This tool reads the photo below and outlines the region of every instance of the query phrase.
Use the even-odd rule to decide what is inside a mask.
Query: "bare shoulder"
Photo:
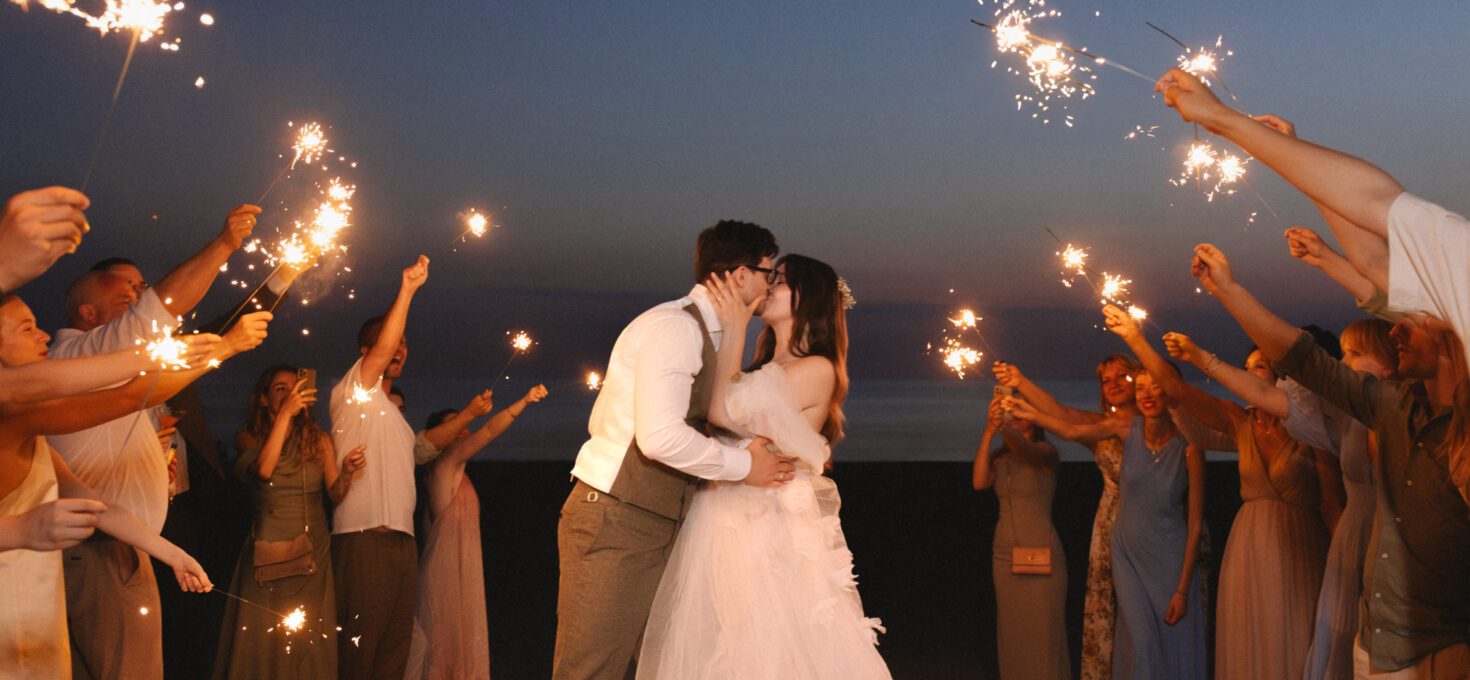
[[[836,372],[834,364],[828,358],[817,356],[800,357],[782,366],[795,400],[803,407],[824,404],[831,397],[836,381]]]

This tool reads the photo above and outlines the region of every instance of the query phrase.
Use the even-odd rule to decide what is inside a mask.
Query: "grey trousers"
[[[73,676],[76,680],[159,679],[163,678],[162,633],[159,593],[150,558],[132,546],[113,539],[86,541],[63,551],[63,565]]]
[[[558,530],[560,574],[557,610],[558,622],[553,669],[554,680],[615,680],[634,677],[634,660],[657,588],[679,527],[679,522],[622,502],[579,481],[574,487],[561,512]]]

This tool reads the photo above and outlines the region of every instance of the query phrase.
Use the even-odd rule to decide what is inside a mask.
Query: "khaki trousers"
[[[1371,671],[1369,653],[1359,644],[1354,645],[1354,680],[1463,680],[1470,677],[1470,647],[1464,642],[1434,652],[1420,659],[1415,665],[1396,671]]]
[[[134,547],[110,538],[81,543],[63,551],[63,564],[73,677],[78,680],[156,680],[163,678],[161,615],[159,593],[150,558]]]
[[[634,677],[634,660],[657,588],[679,527],[679,522],[622,502],[579,481],[562,508],[558,530],[560,573],[557,613],[558,619],[553,674],[555,680],[617,680]]]

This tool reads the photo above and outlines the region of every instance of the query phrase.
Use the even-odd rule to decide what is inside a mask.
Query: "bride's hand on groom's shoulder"
[[[743,483],[755,486],[776,487],[792,480],[795,467],[795,458],[781,456],[771,445],[771,440],[764,437],[757,437],[746,447],[751,455],[751,465],[749,474],[743,479]]]
[[[713,273],[705,283],[712,304],[723,329],[743,329],[747,326],[752,315],[766,297],[764,293],[748,304],[742,301],[732,272],[726,272],[723,276]]]

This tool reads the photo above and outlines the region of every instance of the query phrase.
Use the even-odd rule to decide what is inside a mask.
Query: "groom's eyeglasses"
[[[780,274],[776,269],[756,266],[747,266],[746,268],[754,271],[764,273],[767,283],[772,285],[776,284]]]

